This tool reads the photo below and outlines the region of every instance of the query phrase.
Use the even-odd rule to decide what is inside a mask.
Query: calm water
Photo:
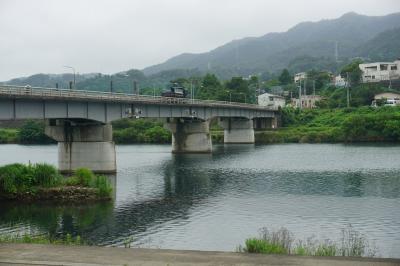
[[[258,230],[263,227],[274,229],[284,226],[294,233],[297,239],[305,239],[313,235],[319,239],[340,239],[341,229],[350,224],[378,247],[380,256],[400,258],[400,146],[386,145],[375,146],[290,144],[261,146],[243,145],[215,146],[213,155],[171,155],[169,145],[133,145],[117,147],[118,174],[115,178],[116,193],[114,202],[79,206],[2,204],[0,211],[0,234],[16,232],[63,234],[69,233],[81,235],[86,240],[102,245],[122,246],[128,240],[132,240],[135,246],[164,248],[232,251],[247,238],[258,234]],[[0,164],[19,162],[45,162],[56,164],[57,156],[57,146],[38,146],[0,145]]]

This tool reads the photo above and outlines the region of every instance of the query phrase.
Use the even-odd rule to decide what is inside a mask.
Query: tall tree
[[[292,79],[292,78],[288,70],[285,68],[284,70],[283,68],[281,75],[279,76],[279,80],[283,86],[284,85],[291,83]]]

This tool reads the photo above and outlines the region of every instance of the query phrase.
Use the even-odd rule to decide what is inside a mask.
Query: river
[[[88,242],[109,246],[124,246],[124,242],[132,242],[132,247],[232,251],[248,237],[257,236],[260,228],[277,229],[283,226],[292,231],[296,239],[306,239],[313,236],[317,239],[340,240],[342,229],[351,225],[377,247],[379,256],[400,258],[400,146],[390,145],[292,144],[273,145],[215,145],[213,155],[172,155],[170,145],[117,145],[118,174],[112,178],[115,188],[115,202],[80,205],[29,204],[1,203],[0,216],[0,234],[18,233],[64,235],[68,233],[80,236]],[[28,163],[45,162],[57,165],[57,147],[53,145],[40,146],[0,145],[0,165],[17,162]]]

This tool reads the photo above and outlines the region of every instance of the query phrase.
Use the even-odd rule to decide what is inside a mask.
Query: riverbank
[[[39,201],[66,202],[82,202],[89,201],[110,200],[112,189],[107,177],[94,175],[91,170],[84,168],[77,169],[71,177],[64,178],[54,166],[42,163],[36,164],[11,164],[0,167],[0,200],[7,200],[28,202]]]
[[[358,266],[394,266],[400,264],[400,260],[396,259],[347,258],[337,257],[314,257],[248,254],[229,252],[189,251],[180,250],[113,248],[105,247],[79,246],[48,245],[34,244],[0,244],[0,265],[8,265],[12,264],[23,265],[130,265],[150,265],[154,266],[161,265],[256,265],[302,265],[312,266],[316,265],[337,266],[347,265]]]

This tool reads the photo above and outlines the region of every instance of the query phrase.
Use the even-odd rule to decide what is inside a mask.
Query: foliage
[[[363,63],[363,61],[359,59],[355,59],[357,60],[354,60],[350,63],[346,65],[341,69],[340,74],[342,78],[345,78],[348,83],[352,86],[359,84],[361,78],[362,72],[360,68],[359,69],[359,64]]]
[[[264,239],[251,238],[246,240],[245,244],[246,246],[243,251],[245,252],[252,253],[276,254],[286,254],[289,252],[282,247],[281,246],[270,243],[269,241]]]
[[[110,184],[109,180],[106,176],[100,175],[99,176],[95,176],[93,186],[98,189],[98,194],[101,198],[102,197],[110,196],[111,191],[112,193],[112,188]]]
[[[36,121],[32,120],[27,120],[22,126],[19,130],[18,133],[18,137],[20,142],[29,144],[32,143],[38,143],[42,144],[49,143],[53,143],[54,141],[47,136],[45,135],[44,130],[45,126],[43,122]]]
[[[58,172],[54,166],[43,163],[39,163],[34,165],[28,164],[29,165],[19,164],[11,164],[0,167],[0,194],[11,195],[17,195],[25,193],[35,194],[38,188],[48,188],[60,186],[79,186],[97,188],[99,197],[109,196],[112,190],[111,185],[105,176],[95,176],[92,171],[86,168],[77,169],[74,176],[64,179]]]
[[[122,119],[113,122],[113,138],[116,143],[125,143],[123,144],[132,143],[169,143],[171,140],[171,133],[167,130],[163,128],[163,124],[155,120],[145,119],[138,119],[134,120],[128,119]]]
[[[335,142],[380,141],[386,141],[395,142],[400,141],[400,107],[381,107],[379,108],[365,107],[360,108],[330,109],[314,109],[302,110],[291,108],[283,108],[281,114],[282,127],[275,131],[261,132],[256,132],[256,141],[260,143],[285,142]]]
[[[273,254],[289,254],[313,256],[343,256],[360,257],[364,256],[369,257],[374,257],[376,254],[376,248],[370,248],[370,244],[365,237],[350,225],[342,229],[342,238],[339,243],[329,240],[320,241],[316,240],[314,236],[310,237],[306,241],[298,240],[294,245],[294,237],[292,233],[285,228],[270,232],[264,228],[261,231],[260,237],[256,238],[250,238],[245,241],[245,247],[238,246],[240,252]]]
[[[6,235],[0,236],[0,243],[16,243],[39,244],[50,244],[73,245],[81,245],[85,244],[82,240],[80,236],[73,237],[69,234],[57,238],[53,238],[48,235],[41,235],[33,236],[26,234],[22,235]]]
[[[283,69],[279,77],[279,79],[280,83],[284,85],[288,84],[292,82],[292,78],[288,70],[286,69],[287,68]]]
[[[0,128],[0,144],[9,143],[16,143],[18,140],[18,130],[16,129]]]
[[[78,180],[78,184],[83,186],[88,187],[90,186],[94,178],[94,174],[93,173],[90,169],[86,168],[80,168],[75,170],[74,175],[77,179]]]
[[[60,185],[62,181],[62,176],[60,175],[55,167],[51,165],[43,163],[37,163],[39,164],[35,164],[32,168],[32,177],[34,181],[34,185],[45,187],[52,187]]]

